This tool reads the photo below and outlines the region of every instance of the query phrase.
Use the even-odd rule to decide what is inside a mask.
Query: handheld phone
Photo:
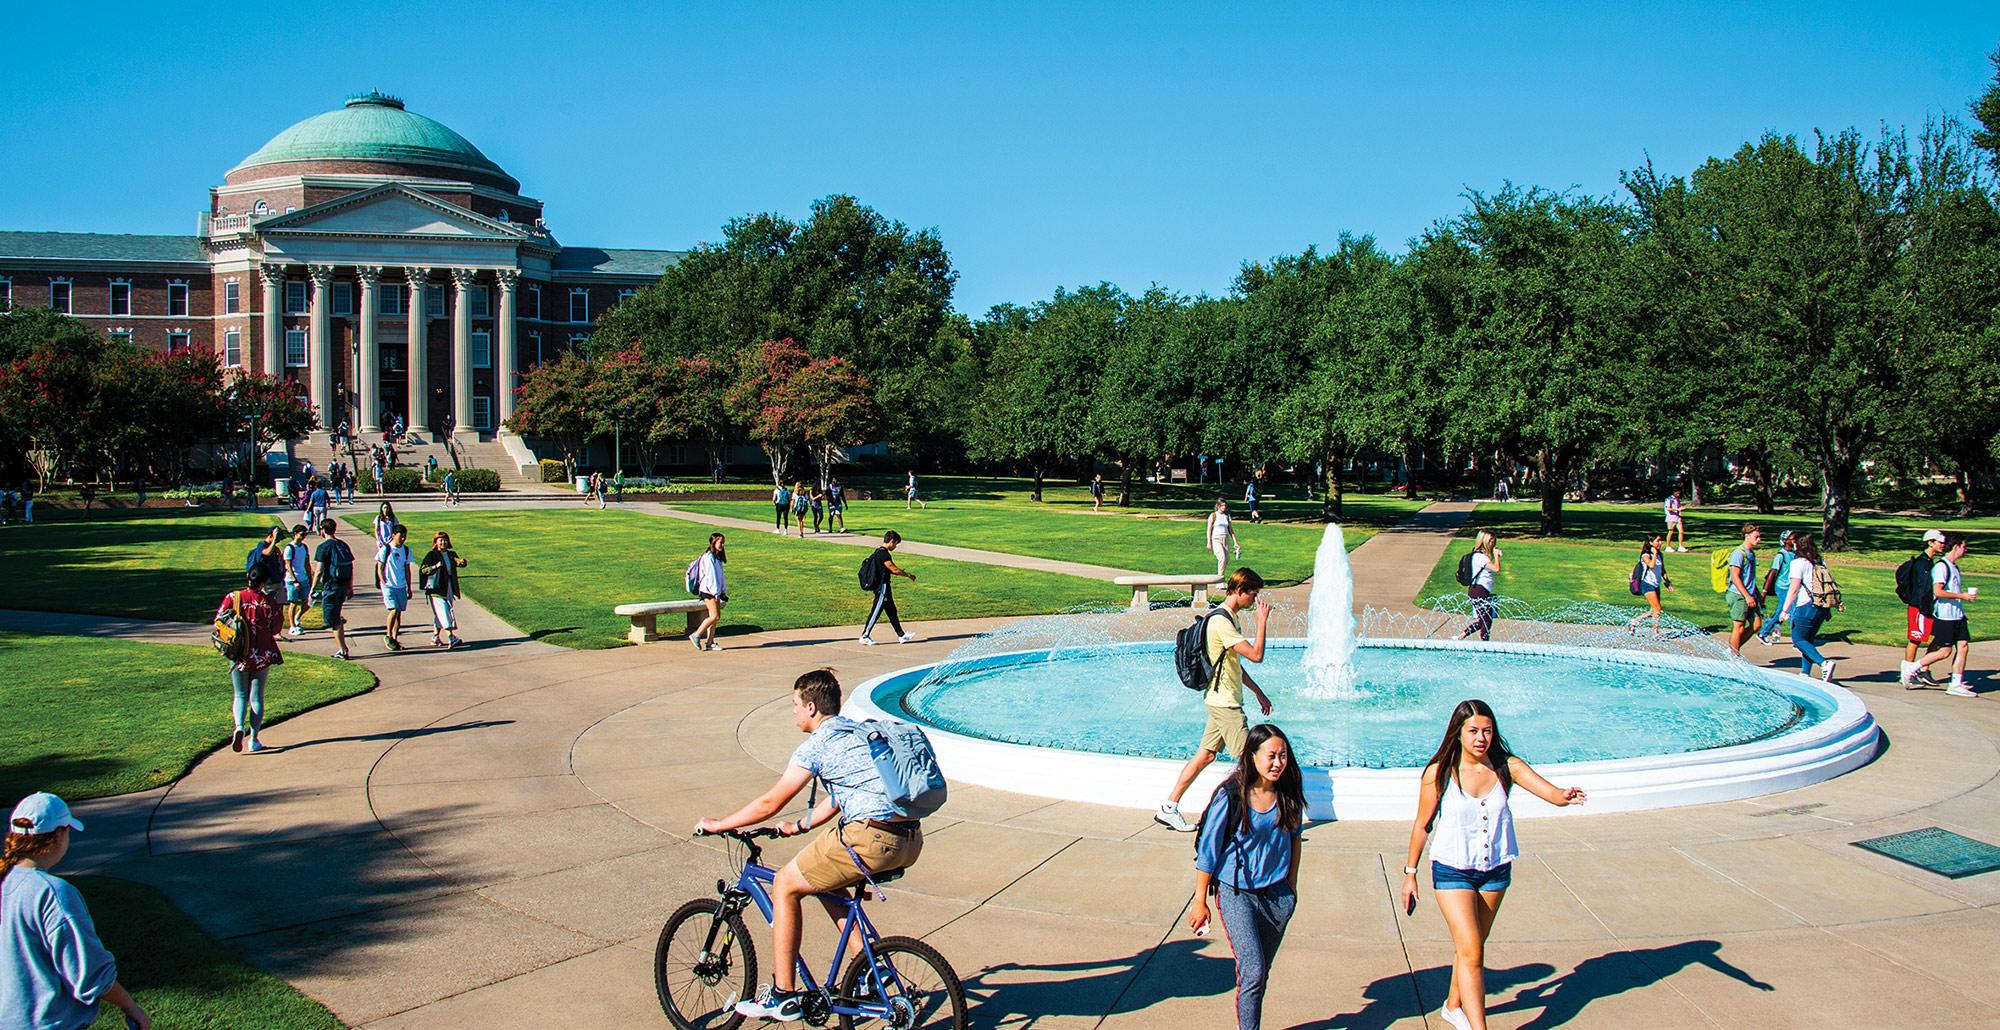
[[[1406,904],[1406,916],[1413,916],[1414,910],[1416,906],[1416,899],[1413,894],[1408,900]]]

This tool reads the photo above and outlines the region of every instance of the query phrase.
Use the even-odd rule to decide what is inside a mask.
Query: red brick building
[[[495,432],[510,414],[517,373],[585,337],[601,313],[662,274],[681,252],[564,246],[544,225],[542,202],[521,194],[520,184],[459,134],[390,97],[370,92],[285,129],[240,163],[211,191],[194,236],[0,231],[0,312],[28,306],[48,306],[147,347],[212,349],[228,367],[289,377],[317,408],[323,429],[347,419],[357,432],[377,431],[398,415],[419,435],[451,427],[461,439]]]

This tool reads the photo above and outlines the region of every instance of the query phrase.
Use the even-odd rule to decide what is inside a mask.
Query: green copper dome
[[[498,180],[512,190],[519,185],[469,141],[438,121],[406,110],[401,99],[372,92],[348,98],[342,108],[310,117],[282,131],[231,170],[230,179],[237,180],[236,173],[253,167],[283,163],[349,160],[439,168],[472,173],[474,177]]]

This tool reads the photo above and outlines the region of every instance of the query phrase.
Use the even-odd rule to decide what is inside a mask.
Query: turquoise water
[[[1479,697],[1494,707],[1501,732],[1515,752],[1535,762],[1589,761],[1686,752],[1749,742],[1816,722],[1830,713],[1824,699],[1782,692],[1749,668],[1730,676],[1705,663],[1648,664],[1583,656],[1364,646],[1355,654],[1356,697],[1330,700],[1303,695],[1302,646],[1272,647],[1251,673],[1276,704],[1270,719],[1285,728],[1303,762],[1323,766],[1402,767],[1423,765],[1437,748],[1453,706],[1467,697]],[[893,678],[878,689],[875,700],[887,710],[969,736],[1029,745],[1173,759],[1186,758],[1200,736],[1205,714],[1198,695],[1178,684],[1166,646],[1061,649],[949,670],[914,685],[915,676]],[[1263,721],[1246,693],[1251,721]]]

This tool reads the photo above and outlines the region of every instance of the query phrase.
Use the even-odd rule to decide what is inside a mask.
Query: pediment
[[[262,233],[323,234],[504,240],[517,241],[523,236],[519,230],[403,187],[387,186],[345,197],[261,222],[255,227]]]

